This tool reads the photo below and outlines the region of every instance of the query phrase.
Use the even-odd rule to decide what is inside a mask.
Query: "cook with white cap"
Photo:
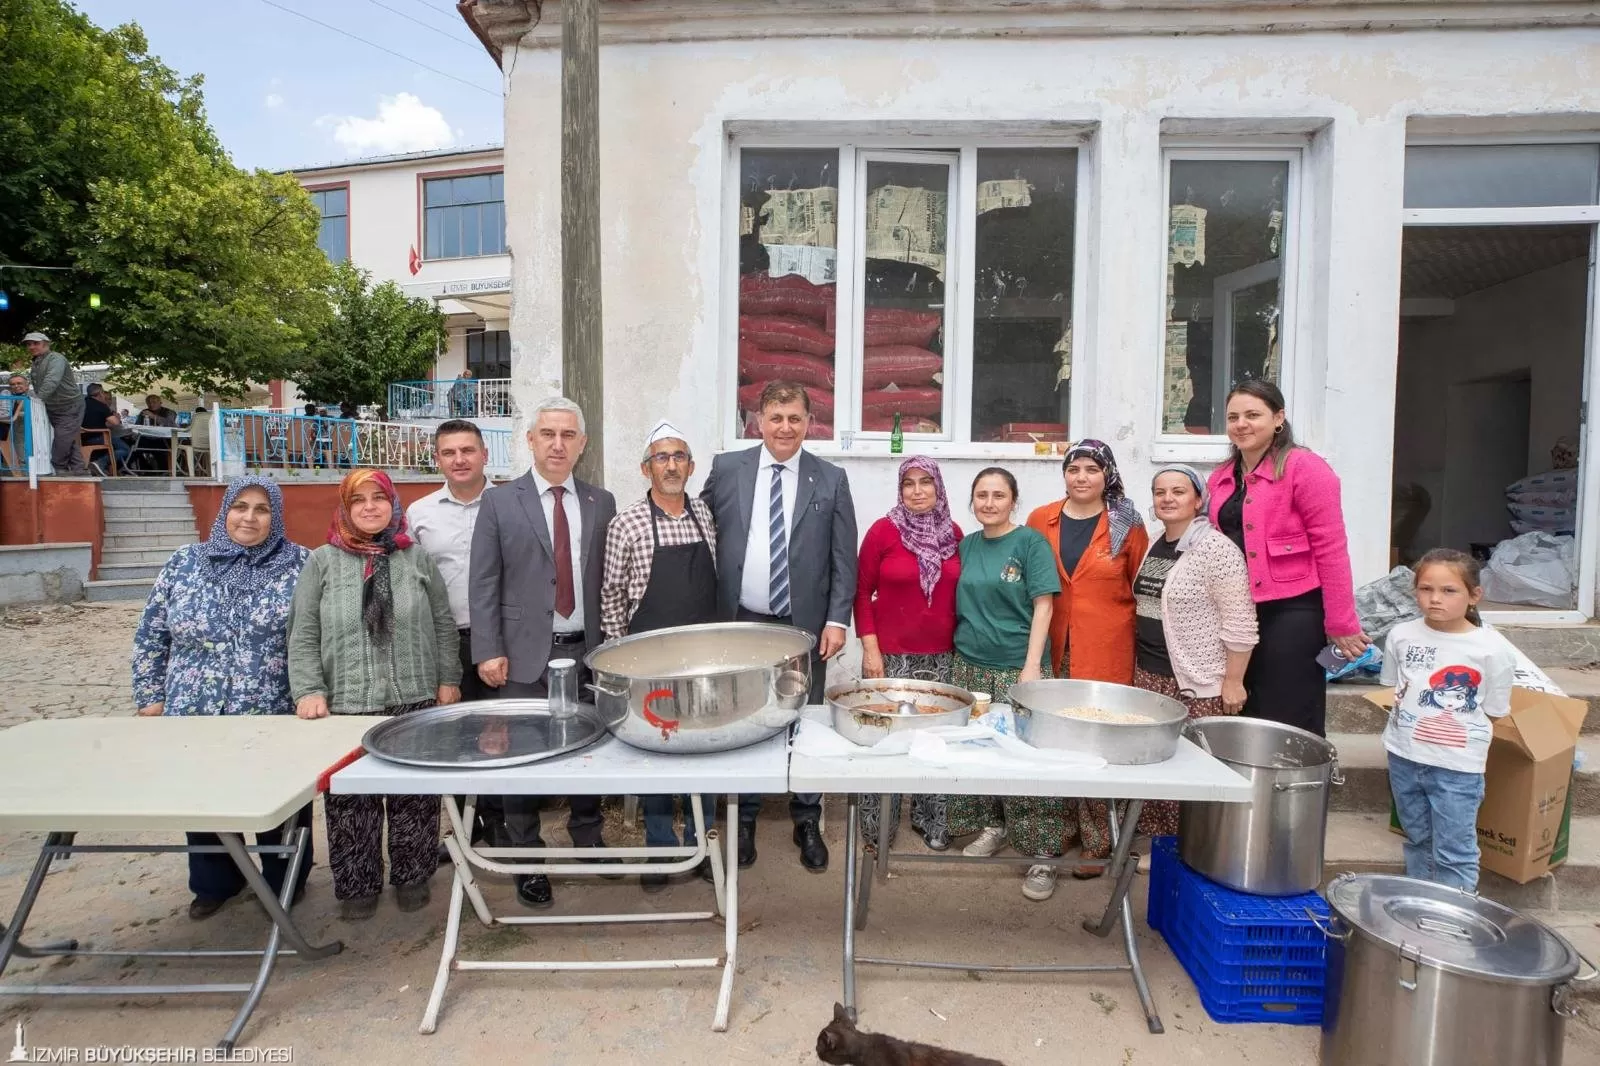
[[[695,465],[684,432],[663,419],[646,435],[640,469],[651,485],[644,499],[618,512],[607,529],[601,600],[601,624],[605,640],[668,627],[717,621],[715,530],[709,505],[686,493]],[[675,846],[678,842],[673,827],[673,796],[642,796],[647,846]],[[646,892],[660,891],[668,881],[663,874],[642,874],[640,883]],[[685,796],[685,844],[693,845],[696,839]],[[704,805],[706,826],[710,826],[715,810],[709,797]],[[709,861],[700,864],[701,877],[711,880]]]

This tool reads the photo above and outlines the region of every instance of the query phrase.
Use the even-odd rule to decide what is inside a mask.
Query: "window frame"
[[[509,255],[509,238],[505,231],[508,221],[505,206],[504,180],[502,182],[501,214],[502,224],[502,250],[495,252],[482,252],[470,255],[442,256],[429,256],[426,239],[426,184],[431,181],[491,174],[504,174],[505,167],[501,164],[497,164],[449,170],[419,172],[416,176],[416,199],[417,245],[420,260],[424,263],[486,258]],[[480,203],[490,203],[495,201],[483,201]]]
[[[350,193],[351,183],[347,180],[343,180],[302,186],[308,194],[343,190],[346,194],[346,209],[343,216],[345,233],[345,262],[354,262],[351,250],[351,214],[352,202]],[[319,235],[320,233],[320,222],[328,217],[322,213],[319,206]]]
[[[1311,239],[1312,214],[1304,206],[1312,202],[1311,169],[1306,163],[1311,141],[1307,136],[1291,135],[1240,141],[1186,138],[1164,138],[1161,146],[1160,221],[1160,247],[1154,291],[1157,322],[1152,395],[1156,396],[1151,454],[1152,461],[1212,463],[1225,459],[1229,445],[1226,433],[1192,434],[1167,430],[1165,410],[1168,240],[1170,235],[1172,162],[1179,161],[1243,162],[1284,162],[1288,164],[1284,204],[1283,249],[1278,261],[1281,303],[1279,388],[1292,403],[1301,360],[1310,356],[1314,346],[1310,320],[1306,245]],[[1215,396],[1225,396],[1229,383],[1213,379],[1209,386]],[[1213,306],[1213,345],[1222,334],[1217,328],[1217,307]]]
[[[987,149],[1076,149],[1071,318],[1073,333],[1073,383],[1068,406],[1069,430],[1079,430],[1086,415],[1087,391],[1079,374],[1092,362],[1094,335],[1086,320],[1094,280],[1088,230],[1094,209],[1091,183],[1094,148],[1093,125],[1031,124],[1013,133],[952,132],[948,124],[930,123],[925,131],[895,123],[893,132],[878,133],[826,123],[799,132],[794,123],[783,123],[771,133],[743,122],[738,132],[728,131],[720,217],[723,271],[719,333],[720,436],[724,450],[748,447],[755,441],[743,436],[737,401],[739,218],[743,152],[824,149],[838,151],[838,292],[850,296],[840,301],[836,328],[849,331],[850,344],[835,351],[835,438],[806,441],[806,449],[823,456],[889,456],[889,432],[842,428],[860,423],[861,327],[864,280],[859,259],[865,224],[863,183],[867,161],[936,162],[952,166],[947,236],[944,413],[942,434],[905,434],[919,453],[935,457],[1012,459],[1056,454],[1051,444],[972,441],[973,326],[976,271],[977,152]]]

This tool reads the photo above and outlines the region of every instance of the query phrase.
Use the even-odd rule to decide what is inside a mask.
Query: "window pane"
[[[940,163],[868,161],[864,194],[864,276],[861,430],[889,432],[898,413],[905,433],[942,434],[943,430],[945,277],[948,228],[948,184],[952,165]]]
[[[732,222],[740,228],[739,406],[742,436],[759,438],[757,401],[765,382],[776,379],[794,380],[805,386],[812,403],[812,438],[833,439],[837,241],[838,152],[834,150],[764,150],[741,151],[740,216]]]
[[[481,254],[481,222],[482,208],[477,204],[454,209],[460,213],[462,230],[461,256],[475,256]]]
[[[436,208],[430,208],[425,211],[425,227],[424,258],[430,259],[442,257],[442,226],[443,210]]]
[[[442,234],[441,255],[447,259],[461,256],[461,208],[457,207],[440,208]]]
[[[504,194],[503,172],[496,172],[490,176],[490,199],[503,202]]]
[[[1224,397],[1233,383],[1246,378],[1280,379],[1282,314],[1281,264],[1288,238],[1285,210],[1289,165],[1286,161],[1176,160],[1170,163],[1167,318],[1164,342],[1163,431],[1170,433],[1220,434],[1224,432]]]
[[[505,250],[505,209],[503,203],[494,203],[485,206],[485,232],[483,254],[502,254]]]
[[[482,203],[491,199],[491,175],[475,175],[457,179],[456,203]]]
[[[977,152],[977,202],[972,392],[972,431],[975,441],[1067,440],[1072,344],[1071,318],[1075,227],[1077,153],[1075,149],[984,149]]]
[[[341,216],[324,219],[319,226],[318,245],[330,261],[337,263],[348,259],[347,219]]]
[[[322,195],[326,198],[322,209],[323,215],[344,215],[348,213],[348,189],[339,189],[326,190]]]
[[[426,207],[445,206],[453,202],[450,193],[450,179],[433,179],[424,181],[424,203]]]
[[[1417,146],[1406,149],[1404,207],[1411,208],[1510,207],[1594,205],[1600,176],[1600,144],[1552,144],[1544,145],[1472,146]]]

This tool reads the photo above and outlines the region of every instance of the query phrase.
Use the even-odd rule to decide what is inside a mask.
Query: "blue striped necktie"
[[[775,462],[772,466],[769,517],[769,590],[770,614],[779,617],[788,617],[790,613],[790,587],[786,529],[784,520],[783,479],[784,466]]]

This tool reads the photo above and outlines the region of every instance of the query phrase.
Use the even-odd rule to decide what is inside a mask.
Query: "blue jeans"
[[[657,847],[676,846],[678,842],[674,828],[674,795],[641,795],[640,802],[644,817],[646,846]],[[692,814],[691,800],[688,795],[682,795],[684,825],[684,845],[693,846],[697,841]],[[717,796],[708,794],[701,797],[705,828],[709,831],[714,827]]]
[[[1476,821],[1485,786],[1484,775],[1436,767],[1408,760],[1390,753],[1388,757],[1389,778],[1399,820],[1407,838],[1403,848],[1407,876],[1476,892],[1479,873],[1479,848],[1476,835]]]

